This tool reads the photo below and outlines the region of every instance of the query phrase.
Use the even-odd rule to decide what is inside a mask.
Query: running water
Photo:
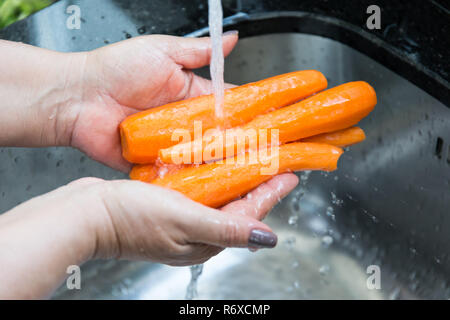
[[[210,64],[210,72],[215,105],[215,117],[219,120],[219,124],[223,118],[224,85],[224,62],[222,36],[223,28],[223,14],[221,0],[208,0],[209,10],[209,27],[212,46],[212,54]],[[186,291],[186,299],[191,300],[197,298],[197,283],[203,269],[203,264],[190,266],[191,275],[191,279]]]
[[[215,104],[215,115],[217,119],[223,119],[224,86],[224,62],[222,38],[223,24],[223,16],[221,0],[208,0],[209,8],[209,28],[212,45],[212,55],[210,63],[210,72]]]
[[[189,284],[186,290],[186,294],[185,298],[188,300],[192,300],[197,297],[198,294],[197,289],[197,282],[202,272],[203,268],[203,264],[198,264],[200,265],[195,265],[190,267],[191,275],[191,279]]]

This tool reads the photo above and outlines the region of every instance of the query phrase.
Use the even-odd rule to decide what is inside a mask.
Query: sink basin
[[[279,244],[275,249],[253,252],[243,249],[228,249],[206,263],[198,282],[198,298],[213,299],[450,299],[450,214],[450,109],[421,89],[367,56],[337,41],[316,35],[297,33],[274,33],[243,38],[226,61],[225,81],[240,84],[295,70],[316,69],[325,74],[331,87],[350,81],[365,80],[375,88],[378,96],[378,105],[369,117],[359,123],[367,135],[367,141],[346,151],[340,161],[338,170],[331,173],[309,172],[299,173],[300,185],[273,209],[266,221],[279,236]],[[64,148],[29,149],[1,148],[0,153],[0,213],[21,202],[83,176],[95,176],[107,179],[124,178],[124,175],[91,160],[76,150]],[[184,299],[190,278],[190,268],[168,266],[146,262],[114,261],[92,261],[82,266],[82,290],[67,290],[64,285],[55,292],[53,299]],[[381,272],[380,288],[369,286],[374,266]],[[208,76],[208,69],[199,69],[198,74]]]

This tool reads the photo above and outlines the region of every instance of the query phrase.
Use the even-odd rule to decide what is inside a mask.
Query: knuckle
[[[221,234],[221,239],[220,239],[224,246],[229,247],[234,245],[238,240],[238,231],[239,229],[236,223],[229,221],[231,222],[229,222],[225,224]]]

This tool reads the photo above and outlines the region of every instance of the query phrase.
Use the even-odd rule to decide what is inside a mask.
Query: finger
[[[205,206],[186,197],[182,194],[173,190],[135,181],[115,181],[116,185],[121,188],[132,184],[132,196],[135,201],[127,204],[127,209],[130,212],[147,212],[150,207],[152,211],[164,213],[161,219],[174,228],[170,235],[181,245],[198,244],[207,244],[224,248],[227,247],[244,247],[267,248],[274,247],[277,242],[277,237],[267,225],[251,217],[232,213],[227,213],[211,208]],[[156,194],[158,194],[158,201],[148,202]]]
[[[225,249],[224,248],[210,245],[206,244],[191,244],[189,247],[189,251],[187,255],[189,258],[190,264],[197,264],[200,262],[204,262],[215,256]]]
[[[226,213],[199,205],[199,208],[191,212],[189,222],[186,226],[190,240],[196,243],[203,243],[221,247],[246,247],[267,248],[274,247],[277,242],[277,237],[268,226],[257,220],[251,217],[232,213]],[[199,210],[201,208],[204,210]]]
[[[233,202],[223,207],[221,210],[227,212],[249,216],[259,220],[264,219],[267,214],[278,202],[292,191],[297,185],[299,180],[295,174],[290,173],[287,173],[276,176],[267,182],[262,184],[251,192],[247,194],[244,198]]]
[[[92,177],[85,177],[78,179],[71,182],[66,185],[69,186],[86,186],[94,184],[101,182],[104,182],[104,180],[100,178]]]
[[[213,93],[213,90],[211,81],[199,76],[188,70],[185,70],[186,80],[186,84],[183,91],[180,95],[180,99],[186,99],[196,97],[202,95],[209,94]],[[236,85],[225,83],[225,89],[233,88]]]
[[[208,37],[197,38],[179,37],[157,35],[159,36],[152,36],[161,38],[156,41],[162,50],[171,57],[173,61],[187,69],[194,69],[202,67],[210,64],[212,50],[211,47],[211,39]],[[225,57],[230,53],[235,46],[238,40],[238,33],[237,32],[231,32],[223,34],[223,53]]]
[[[127,173],[132,169],[132,164],[125,160],[122,155],[122,151],[120,147],[120,138],[114,134],[114,139],[118,141],[109,141],[108,145],[104,144],[102,145],[103,149],[101,148],[94,148],[94,150],[89,152],[85,151],[88,148],[83,148],[83,146],[78,146],[78,149],[85,152],[89,157],[123,173]],[[93,147],[96,143],[92,143]]]

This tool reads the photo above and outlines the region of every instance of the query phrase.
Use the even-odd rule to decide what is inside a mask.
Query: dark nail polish
[[[256,229],[255,229],[251,231],[251,233],[248,242],[249,247],[260,248],[274,248],[277,243],[277,237],[274,233],[262,230]]]
[[[238,35],[239,33],[239,31],[237,30],[231,30],[224,32],[223,35],[224,36]]]

